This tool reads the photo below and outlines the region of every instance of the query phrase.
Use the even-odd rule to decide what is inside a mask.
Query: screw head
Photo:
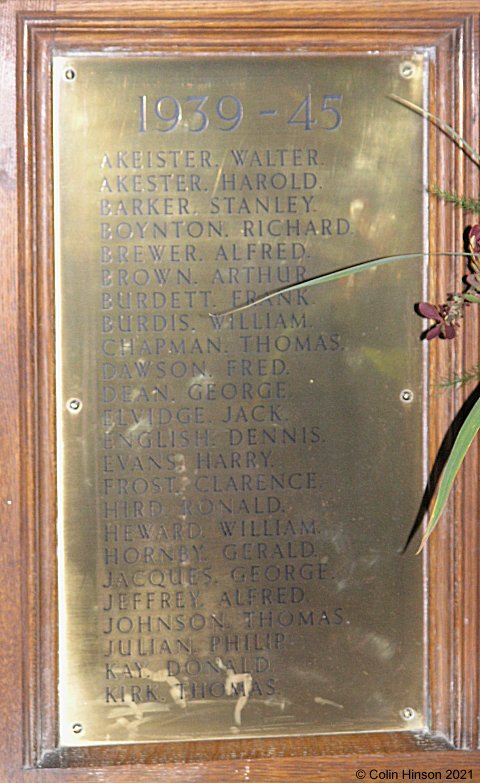
[[[77,722],[72,725],[72,729],[73,733],[78,734],[80,734],[83,730],[83,726],[81,723]]]
[[[65,69],[64,74],[64,78],[68,81],[73,81],[76,77],[76,72],[74,68],[70,67],[69,67]]]
[[[69,412],[73,413],[77,413],[81,410],[82,406],[82,403],[80,399],[76,398],[72,398],[70,399],[69,399],[66,406]]]
[[[414,73],[414,65],[410,61],[406,61],[401,63],[399,68],[402,78],[409,79],[413,77]]]
[[[416,717],[416,713],[414,709],[410,707],[406,707],[401,711],[401,715],[404,721],[410,721],[412,720]]]
[[[414,396],[414,394],[412,390],[408,389],[403,389],[400,393],[400,400],[404,403],[409,403],[413,402]]]

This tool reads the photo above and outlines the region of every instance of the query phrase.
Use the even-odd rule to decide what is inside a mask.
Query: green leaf
[[[452,485],[467,451],[480,426],[480,399],[475,405],[461,429],[458,435],[447,463],[429,523],[418,552],[422,549],[436,525],[446,503]],[[210,315],[228,315],[248,309],[284,293],[341,279],[367,270],[376,267],[387,265],[394,262],[424,256],[444,257],[449,256],[460,256],[469,257],[468,253],[455,252],[439,253],[418,253],[388,256],[374,259],[331,272],[320,275],[308,280],[303,280],[269,293],[243,305],[238,306],[222,313],[210,313]]]
[[[480,296],[476,296],[472,294],[463,294],[463,298],[467,301],[473,303],[479,303],[480,301]]]
[[[393,262],[426,256],[431,257],[449,257],[456,256],[470,257],[470,254],[462,252],[450,252],[440,253],[417,252],[407,254],[387,256],[366,261],[331,272],[322,274],[310,279],[304,280],[268,293],[243,305],[218,313],[209,313],[210,316],[225,316],[243,311],[288,292],[305,288],[341,279],[367,270],[373,268],[391,264]]]
[[[444,508],[451,490],[454,481],[459,471],[466,454],[473,440],[480,428],[480,398],[479,398],[467,417],[458,434],[449,457],[447,461],[434,506],[427,527],[417,554],[422,550],[435,527]]]

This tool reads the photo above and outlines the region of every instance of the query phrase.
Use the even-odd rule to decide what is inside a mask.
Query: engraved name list
[[[351,729],[360,721],[399,724],[395,685],[388,681],[396,661],[413,659],[402,645],[402,628],[410,607],[408,599],[398,628],[388,625],[400,581],[409,581],[412,598],[419,579],[416,564],[399,562],[398,552],[406,529],[401,504],[414,508],[413,467],[405,477],[399,459],[384,479],[385,460],[396,441],[418,437],[415,412],[406,420],[396,390],[409,359],[393,327],[375,328],[361,298],[366,296],[383,320],[385,292],[395,283],[405,295],[417,285],[418,274],[381,270],[366,280],[283,292],[248,309],[228,312],[261,296],[362,258],[374,257],[399,229],[395,211],[374,184],[375,148],[366,173],[355,140],[369,113],[355,91],[376,76],[382,87],[398,77],[398,61],[364,65],[356,77],[345,60],[326,67],[324,60],[185,61],[57,60],[57,113],[71,117],[71,134],[59,131],[57,162],[57,352],[61,450],[61,635],[61,707],[63,731],[69,743],[148,741],[205,737],[254,736]],[[402,215],[401,239],[409,244],[417,236],[413,212]],[[398,352],[398,361],[389,377],[381,367],[382,352]],[[402,118],[400,131],[416,139],[420,129],[410,117]],[[352,654],[365,673],[352,691]],[[395,170],[403,170],[398,148],[384,154]],[[78,696],[90,704],[88,717],[80,720]],[[394,206],[402,193],[400,182],[389,196]],[[409,686],[415,694],[420,686],[420,668]],[[411,380],[421,383],[419,362]],[[374,400],[375,418],[364,410]],[[401,300],[389,307],[401,313]]]

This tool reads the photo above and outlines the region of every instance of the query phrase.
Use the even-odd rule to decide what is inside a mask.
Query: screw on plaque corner
[[[400,393],[400,400],[404,403],[409,403],[413,402],[414,398],[414,394],[412,390],[408,389],[403,389]]]
[[[411,61],[405,61],[400,64],[400,75],[405,79],[411,79],[413,76],[415,71],[415,67]]]
[[[80,399],[76,398],[72,398],[67,401],[67,402],[66,406],[68,411],[75,414],[79,413],[82,408],[82,402]]]

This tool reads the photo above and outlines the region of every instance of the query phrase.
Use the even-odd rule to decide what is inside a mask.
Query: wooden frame
[[[0,711],[0,768],[6,781],[85,781],[100,768],[104,780],[224,780],[236,773],[246,780],[351,780],[358,768],[381,770],[480,770],[478,749],[479,681],[478,448],[473,448],[449,505],[448,516],[430,544],[426,561],[427,634],[429,653],[426,682],[431,713],[431,734],[418,736],[411,733],[373,734],[73,749],[56,748],[56,631],[55,450],[53,316],[50,73],[51,53],[132,48],[151,53],[175,49],[216,52],[230,49],[280,52],[306,46],[311,51],[365,52],[372,49],[398,50],[411,45],[431,46],[436,52],[432,69],[432,111],[453,125],[478,148],[479,62],[479,14],[476,2],[451,0],[348,3],[344,0],[233,2],[88,1],[10,0],[1,6],[4,106],[18,106],[18,124],[15,130],[13,108],[3,112],[0,122],[4,160],[0,177],[3,252],[2,321],[4,340],[1,377],[3,406],[1,448],[4,479],[0,582],[4,686]],[[430,179],[446,189],[478,194],[478,175],[464,154],[446,138],[431,130]],[[461,249],[465,219],[447,205],[431,200],[431,242],[435,248]],[[433,357],[432,374],[442,374],[453,358],[457,367],[478,363],[478,321],[474,328],[470,325],[460,348],[440,346]],[[431,462],[462,399],[431,397]],[[431,281],[440,298],[454,288],[455,268],[445,264]]]

